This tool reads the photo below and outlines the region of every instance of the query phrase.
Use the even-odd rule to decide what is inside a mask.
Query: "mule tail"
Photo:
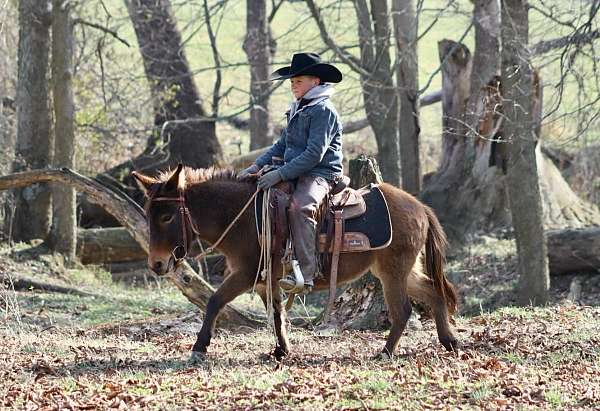
[[[457,310],[457,295],[454,287],[447,279],[444,274],[445,252],[448,244],[446,236],[439,221],[431,208],[426,207],[426,212],[428,219],[429,225],[426,242],[426,271],[431,278],[435,289],[447,305],[449,313],[452,314]]]

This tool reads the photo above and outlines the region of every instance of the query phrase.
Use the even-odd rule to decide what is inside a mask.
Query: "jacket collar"
[[[291,103],[289,109],[286,114],[288,114],[288,122],[297,114],[302,111],[307,107],[313,106],[329,98],[333,95],[334,91],[333,87],[329,84],[322,84],[324,85],[319,85],[312,88],[299,100],[297,100]],[[311,101],[298,109],[300,102],[303,99]]]

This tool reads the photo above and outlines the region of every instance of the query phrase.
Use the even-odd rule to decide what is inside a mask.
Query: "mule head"
[[[157,179],[134,171],[132,174],[146,197],[145,211],[149,230],[149,246],[148,267],[158,275],[168,274],[186,255],[194,235],[190,224],[187,223],[183,195],[185,188],[185,173],[180,163],[176,170],[169,175]]]

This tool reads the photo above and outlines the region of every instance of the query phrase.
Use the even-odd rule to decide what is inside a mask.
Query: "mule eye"
[[[173,219],[173,215],[171,214],[165,214],[160,217],[160,219],[161,223],[166,224],[167,224],[171,223]]]

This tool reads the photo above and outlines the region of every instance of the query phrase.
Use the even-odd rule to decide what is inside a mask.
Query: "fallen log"
[[[596,226],[586,228],[574,229],[549,230],[547,233],[549,265],[550,273],[556,275],[568,273],[583,272],[600,272],[600,227]]]
[[[142,264],[143,268],[146,268],[147,253],[134,239],[124,227],[114,227],[110,228],[79,229],[77,236],[77,256],[83,264],[103,264],[113,274],[115,270],[126,271],[125,267],[129,263],[136,265]],[[225,266],[222,255],[213,254],[205,257],[205,261],[201,261],[201,270],[206,271],[205,276],[210,277],[215,275],[223,276]],[[193,258],[203,252],[196,241],[191,245],[188,257]],[[192,267],[196,267],[197,261]]]
[[[121,227],[116,227],[112,228],[90,229],[79,229],[77,235],[77,256],[83,264],[97,264],[117,262],[124,262],[144,260],[147,258],[147,254],[126,229]]]
[[[10,277],[5,274],[0,274],[0,283],[9,289],[13,289],[16,291],[41,291],[59,293],[76,295],[81,296],[94,296],[94,294],[79,290],[75,288],[40,282],[26,277]]]
[[[99,182],[77,173],[67,168],[61,169],[49,169],[35,170],[11,174],[0,177],[0,190],[25,187],[35,183],[58,182],[72,186],[79,191],[85,192],[91,201],[103,207],[115,217],[127,230],[144,251],[147,252],[149,247],[148,238],[148,229],[142,208],[123,193],[118,193],[103,185]],[[179,270],[168,278],[176,285],[189,301],[196,305],[204,311],[208,302],[209,297],[214,293],[214,289],[184,261]],[[240,326],[257,327],[263,324],[259,319],[249,313],[243,312],[228,304],[223,310],[219,317],[231,325]]]

